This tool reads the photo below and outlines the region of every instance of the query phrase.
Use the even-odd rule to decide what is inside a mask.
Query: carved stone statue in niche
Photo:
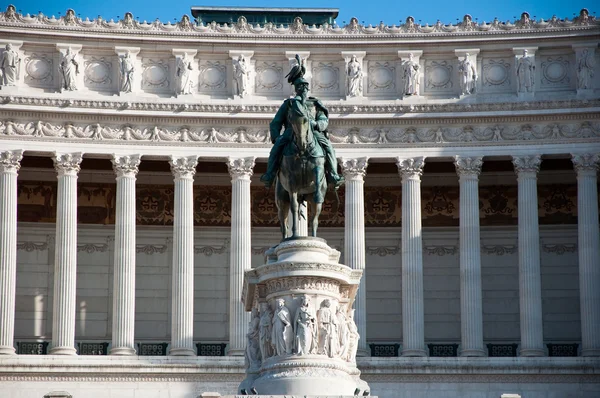
[[[192,61],[187,53],[182,56],[177,58],[176,74],[177,80],[177,94],[192,94],[192,87],[193,83],[191,79],[191,71],[193,70]]]
[[[404,62],[403,67],[404,91],[404,95],[418,95],[419,91],[419,71],[420,65],[413,60],[413,54],[410,52],[408,60]]]
[[[6,86],[14,86],[18,79],[20,71],[20,66],[21,60],[18,53],[14,50],[9,42],[5,47],[5,50],[2,54],[0,61],[0,84]]]
[[[247,369],[260,367],[261,361],[261,354],[259,337],[260,333],[259,328],[260,320],[258,312],[258,309],[254,308],[251,313],[251,319],[249,323],[247,335],[246,334],[247,340],[245,355],[245,364]]]
[[[273,349],[271,340],[272,334],[272,314],[269,307],[268,303],[261,303],[260,308],[259,335],[259,344],[261,355],[262,360],[264,360],[272,356],[273,356]]]
[[[71,48],[67,48],[59,67],[62,78],[62,90],[73,91],[77,90],[76,81],[76,76],[79,72],[79,65],[76,59],[76,54],[71,52]]]
[[[358,342],[360,338],[357,327],[354,321],[354,314],[355,310],[353,308],[349,314],[350,317],[347,324],[349,333],[349,341],[348,346],[347,355],[344,359],[350,362],[356,362],[356,356],[358,348]]]
[[[517,65],[517,76],[518,92],[533,92],[534,86],[535,69],[535,65],[532,57],[528,57],[528,52],[525,48],[523,51],[523,56],[518,60]]]
[[[351,59],[348,63],[346,68],[347,78],[347,90],[346,94],[350,97],[355,97],[362,96],[363,92],[363,73],[361,63],[357,59],[354,54]]]
[[[272,322],[272,343],[274,347],[275,354],[279,356],[292,354],[293,338],[293,329],[290,312],[287,308],[283,299],[277,299],[276,304],[277,307],[274,314]]]
[[[577,62],[577,89],[592,89],[592,79],[594,75],[594,68],[595,64],[594,57],[590,54],[588,49],[583,49],[579,55]]]
[[[134,62],[128,50],[120,59],[120,65],[121,87],[121,92],[128,93],[132,92],[133,88],[135,67]]]
[[[322,302],[317,314],[319,329],[318,354],[326,355],[332,358],[339,352],[339,343],[337,333],[337,319],[333,309],[331,307],[331,302],[328,298],[322,301]]]
[[[475,93],[476,88],[477,74],[476,70],[474,65],[469,58],[469,54],[466,52],[464,59],[459,61],[458,69],[460,80],[461,94],[466,95]]]
[[[310,304],[310,299],[305,296],[301,298],[301,304],[298,308],[294,317],[295,339],[295,352],[299,355],[306,355],[315,352],[316,334],[316,321],[313,313],[309,306]]]
[[[339,347],[339,356],[342,358],[346,358],[348,353],[349,345],[349,334],[348,321],[346,313],[347,313],[346,305],[340,304],[337,309],[337,313],[336,313],[338,329]]]
[[[235,58],[233,61],[233,67],[234,85],[233,89],[235,95],[242,97],[247,95],[247,83],[249,71],[244,55],[240,55],[237,60]]]

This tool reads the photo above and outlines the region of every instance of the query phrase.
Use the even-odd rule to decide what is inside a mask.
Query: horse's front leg
[[[322,203],[313,203],[311,207],[311,214],[313,214],[311,224],[311,236],[316,237],[317,235],[318,224],[319,216],[322,210]]]
[[[298,236],[298,227],[299,219],[298,217],[299,213],[298,192],[294,192],[290,194],[290,204],[292,216],[292,237],[295,238]]]

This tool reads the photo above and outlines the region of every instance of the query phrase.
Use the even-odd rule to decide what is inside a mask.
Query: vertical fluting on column
[[[456,169],[459,176],[460,193],[459,218],[460,251],[461,323],[461,356],[486,356],[483,344],[483,323],[482,300],[479,209],[478,180],[482,165],[482,157],[463,157],[455,156],[455,163]]]
[[[578,187],[578,240],[579,274],[580,304],[582,344],[581,356],[600,356],[600,232],[598,207],[597,176],[598,163],[600,159],[599,154],[575,154],[571,156],[577,173]]]
[[[58,174],[57,193],[57,205],[55,251],[52,344],[49,354],[62,355],[76,355],[75,342],[76,285],[77,237],[77,177],[82,159],[82,153],[69,153],[65,154],[55,153],[53,157],[55,168]]]
[[[135,270],[136,248],[136,192],[135,187],[140,159],[140,155],[126,155],[128,156],[113,155],[112,160],[113,168],[116,174],[116,211],[114,248],[113,307],[112,344],[110,355],[135,355],[134,332],[135,308]]]
[[[344,261],[349,268],[364,270],[354,303],[355,313],[355,320],[360,338],[358,344],[357,356],[369,356],[369,349],[367,343],[366,275],[364,272],[366,263],[365,255],[366,245],[365,241],[364,204],[364,180],[368,164],[368,157],[350,159],[342,158],[341,163],[342,170],[346,181],[345,186],[345,219],[344,250]]]
[[[193,180],[198,160],[198,156],[188,156],[186,157],[171,157],[170,162],[171,170],[174,176],[174,212],[173,247],[172,294],[172,315],[170,355],[195,355],[193,343],[193,310],[194,292],[193,288],[194,270],[194,242],[193,195]]]
[[[16,265],[17,243],[16,237],[17,231],[17,177],[22,155],[22,150],[0,152],[0,295],[0,355],[15,355],[14,340],[15,309],[16,289]]]
[[[540,257],[537,188],[537,175],[541,162],[541,158],[538,154],[533,156],[513,157],[512,163],[517,174],[518,186],[518,210],[519,274],[520,322],[521,343],[520,350],[520,356],[544,356],[542,310]]]
[[[241,300],[244,276],[244,272],[251,268],[251,207],[250,186],[255,160],[254,156],[245,158],[228,158],[227,163],[228,169],[232,179],[231,230],[230,267],[229,314],[229,344],[228,355],[243,355],[245,351],[247,326],[250,320],[250,314],[246,312]]]
[[[407,159],[397,158],[397,165],[402,181],[402,236],[401,240],[402,252],[402,309],[403,341],[402,356],[426,356],[424,337],[424,304],[423,281],[422,227],[421,218],[421,176],[423,171],[424,157],[417,157]]]
[[[305,202],[300,205],[300,212],[305,216],[299,215],[298,224],[297,229],[298,227],[298,236],[303,237],[308,236],[308,210]],[[292,235],[292,214],[291,209],[288,213],[288,222],[287,235],[290,236]]]

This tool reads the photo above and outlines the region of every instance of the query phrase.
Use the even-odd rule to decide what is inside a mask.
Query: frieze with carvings
[[[360,24],[357,18],[352,18],[348,24],[343,26],[326,23],[320,26],[304,24],[301,18],[296,18],[293,23],[284,26],[271,23],[259,24],[248,24],[244,16],[239,17],[236,23],[218,24],[214,22],[197,24],[191,23],[190,16],[184,15],[177,23],[156,21],[150,22],[136,20],[128,11],[121,20],[107,20],[100,16],[94,19],[75,17],[75,12],[71,10],[58,18],[40,13],[34,15],[18,13],[13,5],[9,5],[4,13],[0,13],[0,24],[4,26],[41,30],[45,29],[62,30],[81,34],[85,32],[112,35],[116,33],[120,35],[154,35],[223,37],[234,35],[255,39],[260,37],[269,38],[274,36],[316,36],[335,39],[362,36],[373,36],[392,39],[405,36],[473,35],[506,34],[518,34],[522,31],[565,31],[595,28],[599,23],[595,16],[590,15],[587,9],[580,10],[577,16],[572,19],[560,19],[554,16],[549,20],[533,19],[525,11],[519,18],[512,21],[502,22],[496,19],[490,22],[474,22],[469,14],[465,15],[457,24],[444,24],[439,21],[433,25],[416,23],[410,15],[402,25],[387,25],[382,22],[374,26]]]
[[[459,192],[458,187],[442,186],[422,188],[422,206],[423,226],[457,226],[459,222]]]
[[[563,255],[567,253],[576,253],[577,251],[577,244],[543,244],[542,247],[543,252],[550,253],[558,255]]]
[[[482,222],[486,225],[518,225],[518,212],[517,207],[518,197],[517,186],[490,186],[480,187],[480,217]]]
[[[538,187],[538,208],[540,224],[577,224],[577,185],[555,184],[553,185],[543,185]]]
[[[313,290],[326,291],[332,293],[339,294],[340,290],[340,282],[328,278],[310,277],[287,277],[285,278],[280,278],[273,280],[266,281],[266,293],[270,294],[285,290]]]

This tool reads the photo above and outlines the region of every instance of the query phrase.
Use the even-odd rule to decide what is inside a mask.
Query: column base
[[[370,349],[366,348],[358,348],[356,356],[359,357],[367,357],[371,356],[371,354]]]
[[[543,349],[538,348],[538,349],[533,348],[529,349],[525,348],[526,349],[521,349],[519,353],[519,356],[524,357],[541,357],[546,356],[545,350]]]
[[[136,355],[136,351],[134,348],[128,347],[112,347],[109,353],[111,355],[115,355],[120,356],[118,355],[127,356]]]
[[[60,347],[54,347],[50,349],[49,354],[50,355],[77,355],[77,352],[75,348],[71,347],[61,346],[63,347],[58,346]]]
[[[587,348],[581,350],[581,356],[588,356],[596,357],[600,356],[600,348]],[[0,353],[1,355],[1,351]]]
[[[486,357],[487,355],[484,349],[465,349],[461,350],[459,356],[464,357]]]
[[[194,349],[186,348],[174,348],[170,350],[168,355],[171,356],[196,356],[196,353]]]
[[[235,349],[229,349],[227,352],[227,356],[244,356],[245,354],[245,350],[243,349],[233,348]]]
[[[422,349],[403,349],[401,353],[401,356],[406,357],[426,357],[428,356],[426,351]]]
[[[0,355],[16,355],[16,351],[14,347],[10,346],[0,346]]]

